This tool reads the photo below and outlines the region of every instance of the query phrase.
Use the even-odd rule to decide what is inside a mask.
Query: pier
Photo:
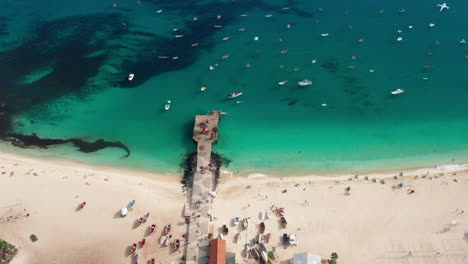
[[[212,111],[211,115],[196,115],[193,133],[193,138],[197,143],[197,163],[193,181],[193,186],[191,190],[191,196],[187,205],[185,215],[191,219],[188,229],[188,239],[186,257],[186,264],[205,264],[209,262],[209,233],[213,233],[213,228],[210,224],[211,210],[211,198],[213,187],[213,172],[214,166],[211,162],[211,157],[212,143],[218,141],[218,126],[220,115],[220,111]]]

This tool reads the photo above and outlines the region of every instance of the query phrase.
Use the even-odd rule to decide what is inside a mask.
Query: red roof
[[[226,241],[222,239],[214,239],[210,241],[210,260],[209,264],[225,264],[226,262]]]

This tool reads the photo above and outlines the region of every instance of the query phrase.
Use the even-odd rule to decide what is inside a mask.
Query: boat
[[[136,202],[137,201],[133,200],[127,205],[127,209],[130,210],[131,210]]]
[[[223,225],[222,229],[222,233],[225,235],[227,235],[229,231],[228,227],[225,225]]]
[[[259,214],[260,215],[260,219],[263,220],[265,219],[265,211],[262,210]]]
[[[248,225],[248,220],[246,217],[243,221],[243,228],[246,229],[247,229]]]
[[[164,244],[166,246],[168,246],[172,240],[173,236],[174,235],[169,235],[166,240]]]
[[[236,244],[239,239],[240,235],[240,233],[237,233],[235,236],[235,242]]]
[[[278,85],[282,85],[281,86],[286,84],[288,81],[286,80],[284,81],[282,81],[278,82]]]
[[[312,81],[308,80],[309,79],[304,79],[304,80],[297,83],[301,86],[307,86],[312,85]]]
[[[162,245],[166,239],[166,236],[164,235],[162,235],[159,240],[159,244]]]
[[[235,98],[243,94],[241,91],[236,91],[228,95],[229,98]]]
[[[260,256],[261,254],[261,258],[265,264],[266,262],[267,264],[268,260],[267,253],[265,251],[261,251]]]
[[[165,236],[166,235],[170,232],[171,228],[171,224],[167,224],[169,225],[166,225],[164,232]]]
[[[284,233],[282,239],[283,239],[283,243],[284,245],[288,245],[289,241],[289,237],[288,237],[287,233]]]
[[[143,221],[143,217],[142,217],[138,219],[136,223],[136,227],[139,227]]]
[[[233,220],[233,224],[236,225],[237,225],[241,222],[240,221],[239,217],[235,217]]]
[[[401,36],[397,38],[397,41],[401,41],[403,38]]]
[[[156,225],[154,224],[152,224],[149,228],[148,234],[151,235],[153,232],[154,234],[155,228],[156,230]]]
[[[265,226],[264,222],[261,222],[259,228],[260,233],[263,234],[265,230]]]
[[[281,216],[284,216],[285,214],[284,208],[279,208],[278,211]]]
[[[173,244],[174,250],[175,251],[177,251],[179,249],[180,245],[180,240],[178,239],[176,239]]]
[[[128,209],[126,208],[122,208],[120,212],[121,216],[124,217],[127,215],[128,211]]]
[[[140,243],[140,247],[143,247],[145,245],[146,241],[146,239],[143,239]]]
[[[132,255],[136,250],[137,248],[137,244],[135,242],[131,247],[131,251],[130,251]]]
[[[243,254],[243,258],[246,258],[244,259],[248,258],[250,249],[250,247],[248,243],[245,244],[245,249]]]
[[[263,243],[259,243],[259,246],[262,251],[267,252],[268,252],[267,248],[266,247]]]
[[[285,218],[283,217],[281,217],[280,221],[283,227],[285,228],[287,226],[287,222]]]
[[[270,209],[268,210],[267,210],[266,214],[267,218],[271,218],[272,216],[272,210]]]
[[[140,254],[138,253],[136,254],[132,257],[133,259],[133,264],[139,264],[140,262]]]
[[[130,73],[128,77],[128,80],[131,81],[133,80],[135,75],[132,73]]]
[[[81,210],[85,207],[86,203],[84,200],[79,206],[80,211]]]
[[[169,99],[165,105],[165,110],[169,110],[171,105],[171,101]]]
[[[391,92],[391,94],[395,95],[403,93],[405,90],[401,89],[397,89],[397,90]]]
[[[150,213],[148,211],[147,214],[144,215],[143,219],[143,223],[147,223],[146,222],[149,217]]]
[[[296,236],[293,234],[292,233],[289,237],[289,244],[292,245],[297,245],[297,243]]]

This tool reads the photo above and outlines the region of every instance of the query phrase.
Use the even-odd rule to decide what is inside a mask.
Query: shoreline
[[[372,171],[368,173],[323,173],[297,174],[292,171],[287,173],[272,174],[260,171],[240,172],[235,173],[227,168],[221,168],[221,179],[230,178],[264,179],[266,178],[271,179],[286,178],[290,179],[295,178],[312,178],[317,181],[328,180],[345,180],[358,175],[359,179],[365,177],[380,179],[393,177],[402,173],[406,176],[412,176],[421,175],[429,173],[458,173],[468,171],[468,163],[455,164],[443,164],[432,167],[414,167],[407,169],[387,169],[380,171]],[[152,178],[156,176],[158,180],[169,181],[179,181],[182,176],[177,174],[156,172],[136,169],[94,164],[66,159],[52,157],[42,156],[41,157],[32,155],[15,153],[1,150],[0,155],[5,155],[20,160],[35,161],[39,161],[57,164],[64,167],[74,166],[78,166],[82,169],[90,171],[98,171],[103,172],[136,174],[148,178]]]

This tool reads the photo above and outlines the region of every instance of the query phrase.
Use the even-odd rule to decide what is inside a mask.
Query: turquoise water
[[[219,142],[214,149],[232,160],[230,169],[239,173],[260,172],[283,174],[362,172],[430,166],[443,163],[468,161],[468,60],[468,44],[463,45],[458,42],[467,37],[468,2],[449,1],[450,10],[439,12],[436,1],[333,1],[234,1],[141,1],[119,0],[115,9],[111,2],[84,0],[73,4],[61,1],[2,1],[0,5],[0,77],[4,84],[0,88],[2,101],[14,110],[14,131],[23,134],[37,133],[40,137],[98,139],[122,142],[132,150],[130,157],[122,158],[125,153],[119,149],[106,149],[93,153],[81,153],[71,146],[54,147],[47,151],[14,149],[21,153],[64,158],[91,163],[177,174],[183,155],[196,149],[190,137],[194,116],[217,108],[229,114],[222,117]],[[242,90],[244,95],[233,100],[227,99],[227,93]],[[312,79],[313,85],[303,88],[296,84],[303,79]],[[167,99],[173,102],[170,111],[162,110]],[[390,95],[397,88],[406,90],[402,95]],[[130,72],[136,73],[133,82],[125,81]],[[5,142],[0,149],[13,151]],[[285,80],[289,82],[282,86],[276,83]],[[173,38],[177,34],[184,34],[183,38]],[[166,61],[158,56],[170,56]],[[429,22],[437,26],[428,28]]]

